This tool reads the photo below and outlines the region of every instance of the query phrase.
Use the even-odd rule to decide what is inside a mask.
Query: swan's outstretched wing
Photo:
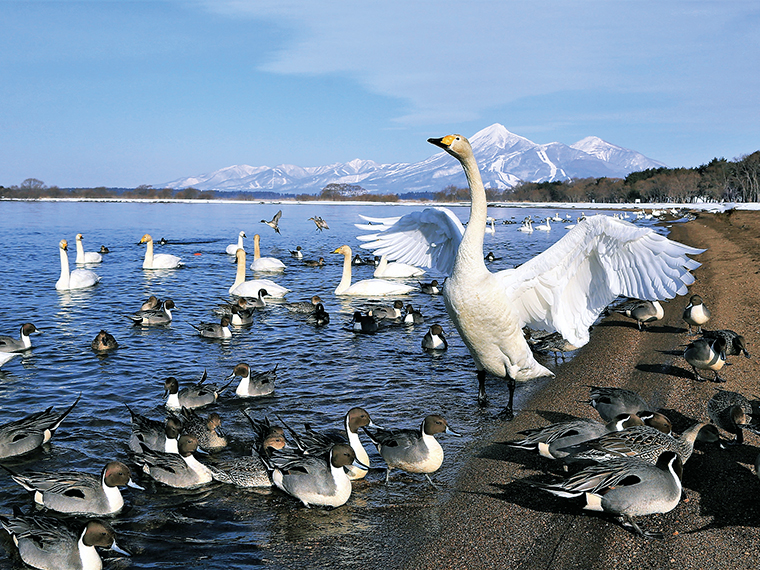
[[[619,295],[648,300],[672,298],[687,293],[687,286],[695,281],[689,271],[697,268],[701,264],[685,256],[698,254],[704,251],[672,241],[647,228],[639,228],[627,222],[602,215],[588,217],[547,250],[517,268],[497,273],[523,325],[557,331],[574,346],[581,346],[588,342],[588,330],[603,309]]]
[[[385,255],[388,259],[421,267],[432,267],[444,274],[451,275],[455,257],[465,228],[452,211],[446,208],[427,208],[421,211],[416,211],[398,218],[371,218],[360,216],[373,224],[357,224],[357,228],[377,232],[369,235],[358,236],[358,240],[367,242],[360,247],[372,250],[375,255]]]

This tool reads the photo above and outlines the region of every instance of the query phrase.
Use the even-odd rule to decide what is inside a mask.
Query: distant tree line
[[[760,202],[760,150],[731,161],[718,157],[707,164],[694,168],[656,168],[632,173],[624,178],[588,178],[549,182],[526,182],[507,190],[486,188],[488,202],[587,202],[632,203],[638,200],[643,203],[666,202],[684,203],[705,201]],[[461,202],[469,200],[469,189],[450,185],[439,192],[417,192],[405,194],[371,194],[359,185],[345,184],[329,184],[316,194],[287,195],[269,191],[233,192],[202,191],[191,187],[183,189],[155,188],[147,184],[133,189],[99,187],[62,189],[55,186],[47,186],[40,180],[28,178],[18,186],[0,187],[0,197],[16,199],[55,198],[118,198],[163,200],[167,199],[296,200],[397,202],[402,199],[417,199],[441,202]]]

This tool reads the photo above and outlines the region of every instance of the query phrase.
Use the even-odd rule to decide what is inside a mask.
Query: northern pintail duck
[[[689,335],[691,331],[692,326],[697,327],[697,334],[701,333],[701,326],[709,321],[711,314],[709,310],[704,304],[702,298],[698,295],[692,295],[688,304],[684,309],[682,318],[687,323]]]
[[[368,435],[387,464],[386,479],[387,484],[392,469],[397,468],[412,473],[423,473],[431,485],[435,486],[429,474],[438,470],[442,464],[444,455],[443,449],[435,438],[435,434],[446,433],[457,436],[461,436],[449,428],[445,419],[437,414],[431,414],[424,419],[419,429],[376,430],[374,433],[364,428],[364,432]]]
[[[620,456],[635,457],[650,463],[655,463],[663,451],[671,451],[676,452],[684,465],[693,453],[694,444],[700,434],[707,424],[703,423],[696,423],[677,437],[661,432],[658,428],[647,425],[631,427],[621,431],[608,433],[597,438],[564,448],[562,452],[566,453],[565,461],[569,463],[575,463],[583,461],[606,461]],[[713,436],[707,435],[708,439],[714,440]]]
[[[114,350],[118,348],[118,343],[113,335],[102,329],[96,336],[91,343],[92,350],[101,354]]]
[[[135,313],[128,316],[133,322],[136,325],[148,326],[153,325],[165,325],[171,323],[173,318],[171,311],[177,307],[172,299],[166,299],[162,304],[159,300],[159,304],[156,308],[150,309],[142,309]]]
[[[303,264],[310,267],[321,267],[325,265],[324,261],[324,257],[319,257],[318,260],[305,260],[304,259]]]
[[[440,290],[439,284],[437,280],[433,280],[429,283],[418,282],[422,293],[430,295],[437,295],[441,293],[441,288]]]
[[[290,250],[291,257],[295,258],[296,259],[302,259],[303,257],[302,248],[301,246],[297,246],[295,250]]]
[[[316,226],[316,230],[321,231],[325,229],[329,229],[329,227],[327,223],[324,219],[319,216],[315,216],[308,219],[314,222]]]
[[[633,414],[650,409],[650,406],[636,392],[624,388],[588,386],[590,390],[590,394],[588,402],[599,414],[604,421],[609,421],[621,414]]]
[[[229,318],[232,325],[237,326],[246,326],[253,323],[253,315],[255,311],[255,307],[249,304],[247,298],[243,297],[239,297],[236,302],[232,303],[226,302],[223,305],[219,305],[214,311],[218,316],[225,316]]]
[[[756,432],[757,427],[751,426],[752,407],[748,400],[742,394],[730,391],[718,390],[714,396],[707,403],[708,416],[717,427],[735,435],[735,439],[730,443],[738,445],[743,443],[743,429],[749,429]]]
[[[278,234],[280,234],[279,225],[278,227],[279,220],[282,215],[282,210],[279,210],[274,216],[272,220],[268,221],[262,219],[261,222],[269,226]]]
[[[21,560],[30,567],[46,570],[101,570],[102,562],[95,547],[107,548],[128,556],[116,543],[113,529],[101,521],[94,520],[87,522],[80,534],[66,528],[60,519],[51,517],[29,516],[16,516],[10,517],[0,516],[0,524],[12,536]]]
[[[75,261],[76,264],[82,264],[101,263],[103,259],[102,255],[97,252],[85,252],[83,244],[83,234],[79,233],[75,236],[76,243],[77,255]]]
[[[0,336],[0,352],[24,352],[32,347],[30,335],[38,331],[33,323],[24,323],[20,328],[20,336],[18,340],[10,336]]]
[[[260,288],[257,292],[257,296],[249,301],[249,305],[253,308],[257,309],[261,309],[267,306],[266,302],[264,297],[269,296],[268,291],[264,288]]]
[[[642,531],[632,517],[671,512],[681,500],[682,488],[681,482],[682,464],[678,454],[672,451],[665,451],[657,459],[654,465],[637,458],[619,458],[587,467],[559,483],[535,485],[557,496],[564,498],[585,497],[584,509],[623,516],[623,526],[630,528],[639,535],[655,538],[662,538],[661,534]]]
[[[531,347],[534,352],[552,352],[556,363],[558,359],[558,355],[561,355],[563,362],[565,359],[565,352],[576,351],[578,347],[574,346],[568,341],[558,332],[553,332],[535,341],[531,342],[531,340],[528,341]]]
[[[565,457],[567,453],[563,448],[578,444],[601,436],[609,432],[620,431],[635,425],[644,425],[643,421],[635,414],[621,414],[606,424],[593,420],[583,418],[555,423],[539,428],[530,429],[519,432],[524,438],[506,443],[511,447],[529,450],[536,450],[544,457],[557,459]]]
[[[282,453],[286,450],[273,452],[269,461],[272,466],[272,481],[278,488],[302,502],[306,506],[338,507],[346,503],[351,495],[352,485],[344,467],[351,465],[361,468],[368,468],[356,459],[354,451],[349,445],[335,444],[326,456],[304,455],[292,453]]]
[[[393,320],[401,318],[404,306],[403,301],[397,300],[393,302],[393,306],[383,306],[375,307],[367,311],[367,314],[379,320]]]
[[[664,310],[659,301],[642,300],[627,308],[622,311],[626,316],[637,321],[638,328],[641,330],[644,324],[660,320],[664,317]]]
[[[224,433],[221,428],[222,420],[218,413],[213,412],[205,419],[192,409],[184,407],[180,411],[177,416],[180,420],[182,433],[192,435],[197,439],[199,447],[203,450],[208,452],[222,449],[228,445],[228,441]]]
[[[494,253],[489,251],[484,257],[485,261],[490,262],[488,263],[492,262],[503,259],[500,257],[495,256]]]
[[[165,406],[170,409],[178,410],[183,407],[192,408],[202,407],[214,403],[217,399],[219,395],[229,384],[220,387],[215,384],[206,384],[207,375],[207,371],[205,370],[198,384],[180,389],[176,377],[171,377],[167,378],[164,385],[165,395],[169,395]]]
[[[110,253],[110,249],[106,246],[105,245],[101,245],[99,252],[101,255],[104,254]]]
[[[252,455],[222,461],[214,465],[214,477],[217,481],[245,488],[254,488],[269,487],[273,484],[271,478],[269,470],[255,449]],[[259,449],[268,456],[275,450],[284,449],[288,445],[283,435],[274,433],[265,437]]]
[[[424,324],[424,318],[422,314],[419,310],[414,309],[411,304],[407,304],[404,315],[403,320],[404,324],[409,325]]]
[[[310,314],[314,312],[318,304],[322,303],[322,299],[317,295],[313,295],[309,301],[293,302],[284,304],[285,308],[290,312],[302,314]]]
[[[354,311],[350,326],[352,331],[359,333],[372,333],[377,332],[379,328],[378,323],[376,318],[370,315],[362,315],[360,311]]]
[[[81,398],[81,393],[72,405],[62,413],[55,412],[52,406],[41,412],[37,412],[23,418],[0,426],[0,460],[28,453],[39,447],[50,440],[56,430],[67,416],[74,408]]]
[[[373,423],[369,413],[361,407],[354,407],[347,412],[343,419],[344,429],[339,432],[334,431],[318,432],[311,428],[310,424],[305,424],[303,432],[298,433],[285,424],[285,426],[293,436],[299,448],[307,454],[312,455],[322,455],[328,452],[331,447],[338,443],[349,444],[354,451],[356,457],[360,463],[368,468],[370,464],[370,460],[366,450],[363,446],[358,434],[359,428],[368,427],[380,429],[377,425]],[[352,465],[347,465],[346,470],[350,480],[362,479],[366,476],[368,469]]]
[[[124,502],[119,486],[128,486],[143,490],[132,481],[129,467],[122,462],[112,461],[105,466],[99,476],[82,472],[30,472],[22,474],[16,473],[3,466],[11,475],[11,478],[29,492],[34,493],[34,500],[36,504],[60,513],[93,516],[111,515],[117,513],[123,508]]]
[[[201,337],[220,340],[227,340],[231,338],[232,334],[229,327],[230,323],[230,319],[226,316],[221,318],[219,323],[202,322],[198,325],[190,324],[198,332]]]
[[[308,316],[306,322],[312,324],[319,326],[323,326],[330,323],[330,315],[326,312],[321,302],[316,307],[314,312]]]
[[[150,310],[155,309],[160,307],[162,303],[156,296],[152,295],[145,301],[144,301],[139,310]]]
[[[174,416],[167,417],[165,421],[155,420],[137,413],[127,406],[131,417],[131,433],[128,447],[133,451],[138,452],[142,451],[143,444],[151,450],[178,453],[177,441],[181,433],[182,425],[180,419]]]
[[[135,454],[135,462],[140,465],[143,471],[156,481],[175,488],[193,488],[207,484],[213,481],[213,470],[196,459],[193,454],[197,449],[199,443],[193,435],[183,435],[179,438],[178,447],[179,453],[169,453],[154,451],[144,446],[140,453]]]
[[[245,363],[239,363],[228,378],[233,380],[236,376],[242,378],[235,391],[237,396],[243,398],[256,397],[268,395],[274,392],[277,375],[277,364],[273,369],[266,371],[252,373],[249,365]]]
[[[739,334],[734,331],[725,329],[712,331],[703,329],[702,332],[703,338],[714,340],[720,337],[724,340],[726,348],[725,353],[727,355],[736,355],[743,354],[746,358],[750,358],[750,355],[747,350],[744,336]]]
[[[443,328],[437,324],[433,324],[423,338],[422,345],[423,350],[447,350],[447,341],[445,337]]]
[[[696,381],[700,379],[699,370],[710,370],[714,373],[713,381],[721,383],[726,381],[718,375],[718,371],[722,369],[726,361],[725,351],[726,347],[724,337],[718,337],[713,340],[704,338],[698,339],[688,345],[683,354],[684,358],[692,367]]]

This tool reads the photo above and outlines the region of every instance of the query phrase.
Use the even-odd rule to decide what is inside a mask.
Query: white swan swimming
[[[395,262],[389,262],[385,256],[381,256],[380,261],[372,275],[377,278],[401,278],[421,276],[425,273],[424,269],[407,264]]]
[[[238,296],[251,297],[257,297],[260,289],[265,289],[271,297],[276,297],[280,298],[285,296],[290,290],[268,279],[257,279],[245,281],[246,265],[246,254],[243,249],[239,249],[236,253],[237,270],[235,281],[229,290],[229,294]]]
[[[358,281],[352,285],[351,280],[352,251],[348,245],[343,245],[332,253],[344,255],[343,271],[341,280],[335,291],[336,295],[368,296],[367,297],[391,295],[401,295],[406,294],[414,290],[414,287],[382,279],[370,279]]]
[[[260,257],[260,234],[254,234],[254,259],[250,267],[254,271],[276,273],[282,272],[287,268],[282,261],[272,257]]]
[[[149,234],[145,234],[140,240],[140,244],[147,243],[147,247],[143,265],[143,269],[171,269],[180,267],[182,265],[180,257],[168,254],[153,254],[153,239]]]
[[[522,332],[524,326],[558,332],[573,345],[580,347],[589,341],[589,327],[607,305],[620,295],[645,299],[662,299],[684,294],[694,279],[689,272],[701,264],[686,257],[704,251],[669,240],[650,229],[638,228],[629,223],[604,216],[593,216],[577,226],[547,250],[516,268],[491,274],[482,258],[487,205],[485,191],[469,141],[461,135],[450,135],[440,139],[428,139],[460,161],[465,173],[471,193],[471,212],[466,231],[451,211],[444,208],[430,208],[408,214],[383,227],[358,226],[378,233],[358,237],[366,242],[363,247],[397,260],[425,267],[434,267],[448,276],[443,294],[447,311],[474,360],[478,371],[479,401],[485,402],[485,373],[507,379],[510,395],[504,417],[511,418],[515,382],[553,374],[535,360]]]
[[[103,260],[102,254],[95,252],[85,252],[82,241],[84,236],[80,233],[76,235],[76,242],[77,254],[75,262],[76,264],[97,263],[101,263]]]
[[[491,216],[487,217],[487,224],[484,230],[485,233],[494,234],[495,234],[495,219]]]
[[[534,230],[541,231],[547,231],[547,232],[551,230],[550,219],[551,218],[546,218],[546,223],[541,225],[535,226]]]
[[[528,220],[524,221],[521,226],[518,230],[525,233],[533,233],[534,230],[532,224],[532,220],[528,219]]]
[[[247,237],[244,231],[240,231],[238,236],[238,240],[236,244],[231,244],[227,246],[225,250],[228,255],[235,255],[238,249],[244,249],[243,238]]]
[[[67,240],[64,239],[59,242],[59,247],[61,267],[61,272],[60,277],[56,283],[55,288],[60,291],[87,288],[95,285],[99,282],[100,277],[90,270],[84,269],[76,269],[70,272],[67,252],[68,248]]]

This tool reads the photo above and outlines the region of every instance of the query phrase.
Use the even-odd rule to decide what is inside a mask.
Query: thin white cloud
[[[569,91],[605,91],[611,93],[663,93],[690,105],[709,97],[722,101],[720,79],[747,61],[747,54],[738,52],[737,42],[749,38],[749,48],[756,56],[758,42],[745,22],[759,13],[749,2],[696,3],[692,2],[571,2],[564,0],[546,2],[472,1],[404,1],[362,2],[336,0],[267,2],[236,0],[205,2],[205,7],[232,17],[251,17],[291,24],[295,37],[260,69],[273,73],[314,75],[343,74],[353,77],[372,92],[402,100],[409,111],[397,120],[409,124],[473,121],[488,110],[525,98]],[[746,92],[756,87],[754,78],[734,77],[734,88]],[[728,59],[735,46],[735,58]],[[706,80],[706,74],[719,80]]]

